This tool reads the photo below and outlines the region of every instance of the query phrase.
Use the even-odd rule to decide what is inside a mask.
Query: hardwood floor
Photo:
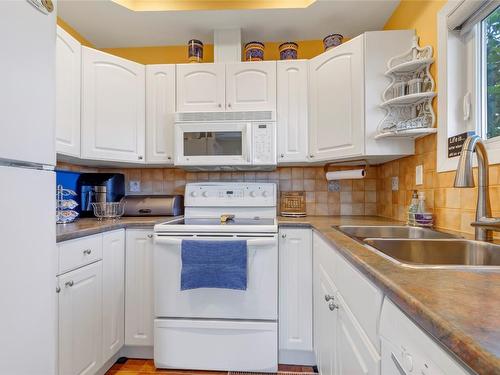
[[[180,375],[224,375],[228,372],[212,371],[202,371],[180,370],[176,370],[156,369],[152,360],[136,359],[129,359],[123,364],[116,363],[105,375],[146,375],[157,374]],[[313,373],[313,368],[308,366],[279,365],[279,371],[286,372],[309,373]]]

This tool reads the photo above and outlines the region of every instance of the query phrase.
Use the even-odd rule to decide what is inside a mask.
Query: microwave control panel
[[[265,165],[276,164],[276,123],[253,123],[253,165]]]

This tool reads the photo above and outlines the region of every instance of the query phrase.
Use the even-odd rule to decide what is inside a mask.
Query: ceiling
[[[305,8],[317,0],[111,0],[134,11],[161,11],[188,10],[243,9],[261,9],[284,8]]]
[[[318,0],[306,8],[214,10],[169,11],[133,11],[111,0],[58,0],[58,15],[98,48],[109,48],[178,45],[186,44],[189,39],[195,38],[207,43],[213,43],[213,30],[221,28],[241,28],[243,43],[253,40],[268,41],[308,40],[320,39],[331,33],[339,33],[349,38],[356,36],[365,31],[380,30],[399,3],[399,0]]]

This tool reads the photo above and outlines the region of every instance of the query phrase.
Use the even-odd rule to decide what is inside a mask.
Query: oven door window
[[[213,132],[183,132],[184,156],[241,156],[243,153],[243,133],[240,131],[217,131]]]

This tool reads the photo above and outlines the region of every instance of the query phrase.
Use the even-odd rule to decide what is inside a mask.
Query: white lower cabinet
[[[339,263],[342,267],[346,266],[339,260],[339,255],[334,248],[325,242],[318,234],[314,233],[313,238],[314,279],[313,283],[314,305],[314,347],[318,368],[321,375],[333,375],[366,374],[375,375],[380,373],[380,355],[378,350],[373,344],[347,303],[343,293],[349,295],[354,291],[362,290],[366,281],[363,275],[356,273],[351,274],[350,282],[353,287],[343,288],[336,281],[342,279],[342,272],[339,272]],[[378,322],[378,315],[374,314],[371,319],[376,326]],[[381,303],[373,308],[380,312]],[[359,298],[363,298],[363,294],[358,294]],[[371,326],[371,322],[365,325]]]
[[[313,364],[313,358],[312,309],[312,233],[311,229],[289,228],[280,229],[279,244],[279,345],[279,362],[289,364]]]
[[[339,292],[336,297],[336,303],[338,314],[336,333],[337,362],[338,374],[374,375],[379,374],[380,366],[380,356],[369,340],[367,336],[359,324]]]
[[[102,299],[102,261],[98,261],[58,277],[59,295],[59,375],[82,375],[93,374],[102,366],[102,311],[101,307]]]
[[[154,309],[153,270],[153,230],[131,229],[126,231],[126,257],[125,280],[125,344],[133,346],[153,346]]]
[[[125,289],[124,279],[125,271],[125,230],[121,230],[103,233],[103,275],[102,292],[103,296],[102,315],[103,349],[103,362],[105,362],[120,350],[124,343],[124,311]]]

